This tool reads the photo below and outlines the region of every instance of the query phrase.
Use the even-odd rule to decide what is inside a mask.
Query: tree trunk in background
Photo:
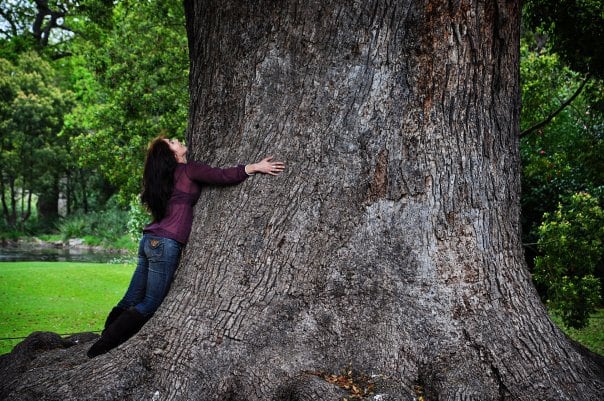
[[[1,192],[0,194],[2,203],[3,215],[5,223],[9,227],[15,227],[17,220],[16,207],[15,184],[15,177],[9,174],[5,177],[0,177],[0,188]]]
[[[11,386],[9,399],[126,400],[338,400],[355,395],[333,383],[341,372],[360,387],[373,383],[374,400],[562,400],[597,400],[604,396],[601,366],[581,355],[547,317],[524,265],[519,232],[519,96],[518,79],[519,5],[517,1],[289,1],[185,1],[191,61],[190,157],[224,166],[272,155],[288,163],[288,170],[277,179],[256,175],[237,187],[206,189],[197,206],[193,232],[170,294],[154,318],[133,339],[112,353],[84,362],[79,359],[89,344],[46,353],[45,367],[22,374]]]
[[[38,195],[37,207],[38,219],[44,224],[49,224],[56,221],[59,216],[59,189],[58,182],[54,182],[53,184],[47,186],[47,191]]]

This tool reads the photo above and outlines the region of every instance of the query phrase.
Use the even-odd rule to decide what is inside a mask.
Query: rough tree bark
[[[519,1],[341,1],[186,0],[185,4],[191,56],[191,99],[189,144],[194,156],[222,166],[271,154],[288,162],[288,172],[277,178],[254,177],[239,186],[206,190],[198,203],[192,236],[170,294],[154,318],[132,340],[112,352],[87,362],[83,358],[87,344],[47,352],[30,363],[37,367],[18,376],[2,389],[7,399],[118,400],[338,400],[352,395],[332,382],[349,380],[361,387],[372,381],[375,400],[486,400],[598,400],[604,395],[601,366],[581,354],[547,317],[524,265],[519,233],[519,98],[518,83]]]

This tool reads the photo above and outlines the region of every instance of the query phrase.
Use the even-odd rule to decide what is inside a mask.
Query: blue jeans
[[[128,288],[124,296],[117,306],[126,309],[134,307],[142,314],[147,317],[151,317],[159,307],[168,292],[181,255],[182,244],[171,239],[144,234],[139,244],[138,257],[138,263]]]

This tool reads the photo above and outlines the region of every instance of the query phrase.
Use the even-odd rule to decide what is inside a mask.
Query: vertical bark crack
[[[385,198],[387,194],[388,182],[388,151],[384,148],[378,155],[372,180],[367,197],[367,203],[373,203],[381,198]]]
[[[479,344],[473,340],[467,330],[463,329],[462,331],[467,342],[470,347],[476,350],[480,358],[484,360],[487,364],[493,375],[495,382],[496,382],[499,395],[499,400],[502,401],[506,400],[511,394],[511,393],[505,384],[501,374],[498,368],[495,363],[492,359],[490,351],[483,345]]]

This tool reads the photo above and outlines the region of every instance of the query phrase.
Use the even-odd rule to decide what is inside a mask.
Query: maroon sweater
[[[174,191],[168,203],[165,217],[161,220],[152,222],[143,229],[143,233],[173,239],[183,244],[187,243],[191,228],[193,216],[193,209],[199,198],[203,184],[236,184],[245,180],[248,176],[245,171],[245,165],[223,169],[216,168],[197,162],[189,162],[185,164],[179,163],[174,173]]]

